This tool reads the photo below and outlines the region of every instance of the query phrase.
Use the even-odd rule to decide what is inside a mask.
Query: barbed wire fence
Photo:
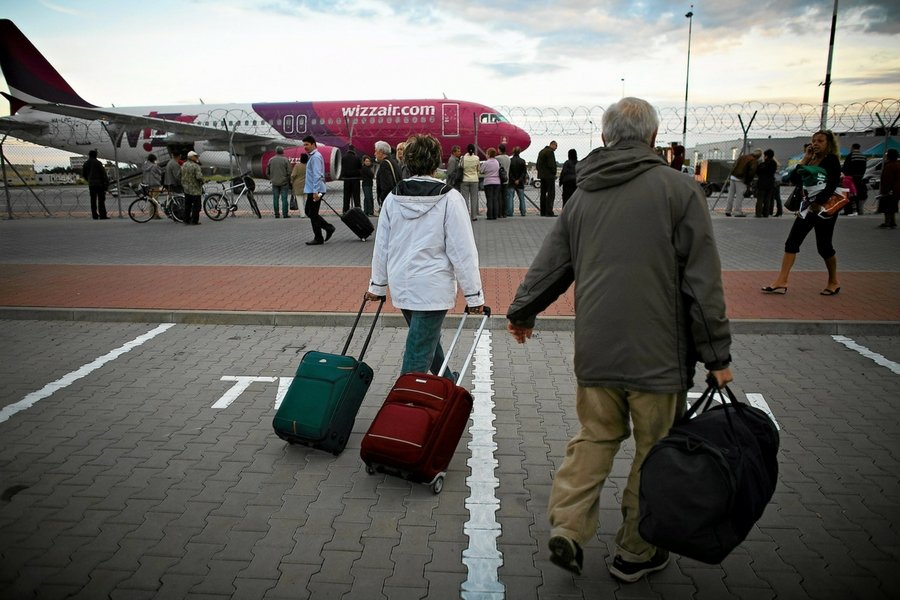
[[[38,177],[43,172],[59,166],[68,167],[72,154],[9,137],[0,144],[5,162],[5,210],[0,211],[4,218],[51,216],[90,217],[89,199],[86,185],[75,177]],[[747,102],[691,106],[687,114],[687,155],[689,164],[704,156],[696,149],[724,141],[731,154],[740,149],[740,142],[745,134],[744,126],[753,118],[748,137],[777,140],[808,136],[820,127],[821,105],[809,103],[778,103]],[[566,159],[566,149],[573,148],[581,158],[601,144],[603,106],[546,107],[524,106],[498,106],[500,112],[532,136],[532,145],[522,154],[526,160],[533,161],[538,151],[553,139],[560,143],[556,158],[561,162]],[[892,130],[879,131],[895,122],[900,114],[900,99],[882,99],[830,105],[827,120],[830,129],[838,133],[871,138],[873,146],[886,139]],[[684,119],[683,107],[663,107],[658,110],[660,121],[658,145],[681,141]],[[135,194],[126,184],[106,200],[110,215],[127,217],[128,206]],[[271,204],[267,197],[271,188],[267,180],[257,180],[257,200],[264,213],[271,213]],[[126,183],[139,181],[139,167],[122,164],[119,175]],[[83,135],[84,123],[72,118],[67,135],[75,139]],[[410,123],[408,132],[397,130],[397,139],[416,132],[416,124]],[[332,193],[341,191],[342,182],[329,182]],[[238,210],[238,216],[251,216],[248,205]],[[53,126],[66,128],[67,121],[61,120]],[[216,115],[227,120],[230,115]]]

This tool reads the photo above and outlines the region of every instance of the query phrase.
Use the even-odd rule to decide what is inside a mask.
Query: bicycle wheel
[[[252,210],[257,217],[261,219],[261,213],[257,203],[252,193],[248,193],[248,200],[250,204]]]
[[[229,210],[228,201],[222,193],[214,193],[209,195],[204,199],[203,204],[204,213],[213,221],[219,221],[223,220],[227,217]]]
[[[144,223],[154,218],[156,211],[156,206],[153,201],[146,197],[139,197],[131,203],[128,209],[129,218],[138,223]]]
[[[185,200],[183,196],[173,196],[170,202],[170,208],[169,215],[176,223],[183,223],[185,219]]]

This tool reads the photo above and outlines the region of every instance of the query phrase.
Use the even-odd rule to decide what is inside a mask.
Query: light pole
[[[684,16],[689,19],[689,33],[687,59],[686,81],[685,92],[683,126],[682,146],[686,147],[687,118],[688,104],[689,77],[690,67],[690,56],[692,29],[693,5],[691,5],[691,10]]]
[[[622,98],[624,98],[625,92],[625,77],[621,78],[622,90]]]

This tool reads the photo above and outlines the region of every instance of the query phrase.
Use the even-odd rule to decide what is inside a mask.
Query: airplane
[[[184,155],[189,149],[197,152],[203,165],[264,177],[268,162],[276,153],[275,148],[282,145],[286,158],[295,163],[304,152],[301,139],[312,134],[326,163],[326,178],[339,179],[342,153],[352,144],[362,154],[373,154],[375,141],[384,140],[394,147],[413,134],[431,134],[441,142],[443,159],[448,158],[453,145],[475,144],[479,151],[505,143],[510,150],[517,146],[525,150],[530,144],[530,134],[511,123],[496,110],[479,103],[447,99],[323,101],[113,108],[100,108],[82,99],[12,21],[0,19],[0,66],[10,93],[0,92],[10,103],[10,116],[0,118],[0,133],[34,143],[83,155],[95,148],[101,158],[140,165],[152,151],[162,163],[172,156]]]

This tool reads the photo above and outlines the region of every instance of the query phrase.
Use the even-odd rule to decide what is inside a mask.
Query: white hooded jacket
[[[373,253],[371,281],[368,292],[384,296],[390,286],[392,304],[399,309],[428,311],[450,309],[455,305],[458,281],[468,306],[481,306],[484,302],[477,250],[465,200],[459,192],[434,178],[421,176],[403,180],[386,198],[379,216]]]

